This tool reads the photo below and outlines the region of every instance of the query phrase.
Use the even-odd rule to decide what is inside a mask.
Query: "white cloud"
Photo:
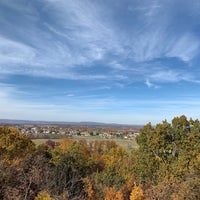
[[[0,63],[1,65],[14,64],[14,65],[21,64],[29,64],[33,62],[35,55],[35,50],[32,48],[24,44],[6,38],[2,36],[0,36]]]
[[[110,7],[105,7],[110,4],[106,2],[86,0],[55,0],[33,1],[25,5],[23,1],[3,0],[5,7],[11,7],[12,19],[17,16],[14,22],[0,13],[0,24],[7,25],[0,30],[0,75],[1,81],[5,74],[17,74],[73,80],[80,85],[77,90],[67,84],[64,96],[59,94],[50,97],[45,102],[33,92],[34,99],[28,100],[23,100],[27,89],[18,88],[17,85],[0,84],[0,102],[1,118],[53,120],[80,121],[84,120],[89,121],[128,123],[142,123],[147,119],[155,122],[168,116],[172,117],[183,113],[192,116],[199,116],[198,110],[200,103],[198,99],[191,99],[186,96],[181,100],[154,100],[146,99],[146,94],[143,100],[137,99],[137,90],[133,86],[135,82],[145,83],[147,87],[155,89],[164,83],[176,83],[180,81],[185,81],[199,83],[199,74],[193,71],[196,66],[188,67],[199,54],[199,37],[194,30],[197,25],[193,20],[194,27],[190,23],[188,16],[199,16],[199,10],[193,5],[196,0],[192,0],[192,8],[187,9],[186,4],[180,1],[130,1],[128,9],[122,0]],[[180,20],[183,12],[187,13],[188,21],[180,26],[175,16]],[[125,100],[127,88],[135,94],[136,100]],[[82,87],[79,80],[91,82],[89,88]],[[118,88],[123,91],[119,99],[114,97]],[[177,8],[180,3],[184,9],[179,14]],[[106,92],[97,94],[99,90],[107,90]],[[174,60],[178,62],[178,66],[172,64]],[[170,62],[170,67],[164,61]],[[52,92],[56,89],[53,85]],[[19,15],[24,18],[18,19]],[[116,89],[112,93],[112,88]],[[9,31],[12,27],[13,32]],[[126,14],[122,13],[127,10]],[[124,20],[122,25],[121,19]]]
[[[161,71],[156,71],[149,76],[151,79],[152,80],[156,82],[172,82],[187,81],[191,82],[195,81],[195,78],[188,73],[187,72],[183,72],[175,70],[176,71],[170,70],[159,70]]]
[[[175,35],[169,34],[167,28],[164,24],[159,27],[151,26],[145,29],[143,32],[135,34],[135,38],[132,42],[132,56],[135,61],[139,62],[143,62],[150,61],[155,59],[168,57],[171,58],[178,58],[183,61],[185,62],[189,62],[198,54],[199,48],[199,43],[200,45],[199,39],[194,36],[194,35],[186,33],[179,36]]]
[[[197,54],[199,50],[199,40],[192,35],[190,34],[186,34],[184,35],[176,40],[176,42],[174,39],[173,43],[171,47],[172,48],[168,50],[170,51],[166,53],[167,56],[172,57],[177,57],[186,62],[188,62],[192,60]]]
[[[145,83],[149,88],[158,88],[158,86],[157,86],[149,81],[150,80],[146,80]]]
[[[62,0],[47,0],[42,3],[43,6],[40,12],[47,18],[42,19],[34,7],[34,2],[26,11],[31,14],[23,16],[27,24],[35,19],[33,24],[28,27],[18,26],[15,27],[15,32],[24,34],[24,41],[19,40],[15,37],[9,38],[2,35],[0,38],[0,65],[1,73],[16,74],[21,74],[37,76],[46,76],[56,78],[61,78],[75,80],[104,80],[143,81],[146,79],[146,85],[150,87],[156,82],[176,82],[181,80],[194,81],[192,71],[183,71],[180,73],[178,69],[163,70],[162,66],[156,67],[148,62],[165,58],[171,59],[176,58],[186,63],[191,62],[199,52],[199,39],[191,32],[184,30],[178,34],[169,27],[173,21],[171,16],[172,12],[172,4],[160,1],[152,1],[151,5],[148,1],[141,1],[137,7],[133,4],[135,9],[131,9],[133,19],[129,19],[127,30],[120,30],[117,22],[112,14],[107,15],[111,11],[103,5],[96,1]],[[99,73],[93,74],[87,69],[93,67],[97,61],[107,69],[107,73],[101,74]],[[6,4],[14,9],[23,12],[24,5],[10,5]],[[118,12],[113,5],[112,13]]]

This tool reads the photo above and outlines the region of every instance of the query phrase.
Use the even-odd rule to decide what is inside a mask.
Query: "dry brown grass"
[[[132,140],[126,139],[107,139],[101,138],[97,136],[88,136],[90,137],[82,136],[75,136],[71,139],[77,140],[75,141],[86,140],[86,142],[90,142],[98,140],[99,141],[114,141],[120,146],[128,151],[130,151],[132,149],[138,148],[138,144],[136,143],[135,138],[131,139]],[[33,139],[32,140],[36,145],[37,146],[41,144],[47,143],[45,142],[49,140],[49,139]],[[50,139],[51,140],[56,142],[60,142],[63,140],[61,139]]]

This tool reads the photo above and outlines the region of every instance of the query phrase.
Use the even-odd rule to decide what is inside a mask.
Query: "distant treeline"
[[[199,120],[187,119],[184,115],[179,117],[175,117],[170,124],[166,120],[153,127],[150,122],[140,130],[140,134],[136,138],[139,148],[128,152],[113,141],[95,141],[89,144],[85,141],[74,141],[66,138],[58,145],[49,140],[44,144],[37,146],[28,138],[16,129],[7,127],[0,128],[0,199],[5,200],[17,199],[32,200],[99,200],[151,200],[155,199],[168,200],[183,200],[187,199],[196,200],[200,199],[200,124]]]

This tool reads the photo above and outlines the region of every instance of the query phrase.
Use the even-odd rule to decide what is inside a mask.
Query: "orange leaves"
[[[59,146],[60,149],[64,151],[67,151],[70,147],[71,146],[76,143],[74,142],[76,141],[71,140],[67,138],[63,138],[60,145]]]
[[[90,179],[89,178],[85,178],[84,181],[86,185],[85,189],[86,195],[87,193],[88,200],[96,200],[97,199],[95,193],[94,188],[93,190],[93,185]]]

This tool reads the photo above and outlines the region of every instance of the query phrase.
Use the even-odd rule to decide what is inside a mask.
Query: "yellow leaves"
[[[2,158],[5,160],[15,160],[13,159],[23,158],[28,153],[32,152],[34,149],[34,145],[32,141],[24,135],[19,133],[16,129],[11,128],[7,127],[2,127],[4,128],[0,128],[0,147]]]
[[[51,198],[49,194],[47,193],[49,192],[44,191],[40,191],[42,192],[39,192],[35,199],[36,200],[53,200],[55,199]]]
[[[198,171],[200,171],[200,153],[198,153],[192,160],[189,167],[191,168],[189,169],[193,172]]]
[[[123,162],[123,160],[127,155],[126,151],[120,147],[118,146],[111,148],[109,152],[108,153],[103,155],[102,157],[105,162],[106,166],[113,166],[113,165],[118,163]]]
[[[133,188],[131,193],[130,196],[130,200],[144,200],[145,199],[143,191],[141,187],[139,186],[137,186]]]
[[[162,158],[156,155],[155,157],[155,161],[156,160],[160,162],[162,161]]]
[[[112,166],[113,164],[114,162],[115,164],[115,157],[110,155],[103,155],[102,158],[104,161],[107,167],[108,166]]]
[[[116,192],[114,188],[110,187],[108,187],[104,189],[104,191],[105,195],[104,200],[124,200],[123,194],[121,190],[120,190]]]

